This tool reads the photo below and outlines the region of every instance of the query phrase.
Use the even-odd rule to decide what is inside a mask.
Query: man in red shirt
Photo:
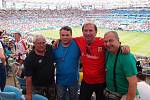
[[[96,37],[97,32],[97,28],[95,24],[91,23],[85,23],[82,28],[83,36],[84,37],[81,37],[75,38],[76,42],[78,45],[80,49],[81,53],[81,61],[83,65],[83,79],[81,83],[80,92],[79,100],[91,100],[91,97],[93,93],[94,91],[96,95],[96,100],[104,100],[103,91],[105,88],[105,54],[104,43],[102,38],[98,37]]]

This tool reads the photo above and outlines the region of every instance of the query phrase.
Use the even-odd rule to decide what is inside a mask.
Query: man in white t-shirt
[[[19,32],[15,32],[14,34],[15,42],[16,52],[15,50],[16,56],[16,61],[21,64],[23,64],[24,61],[26,57],[26,55],[28,52],[27,46],[26,45],[24,41],[21,37],[21,34]]]
[[[24,61],[25,59],[28,52],[28,51],[25,41],[21,38],[21,34],[18,32],[16,32],[12,35],[14,35],[15,41],[15,52],[16,60],[17,64],[15,65],[14,63],[14,66],[18,66],[18,62],[19,64],[20,68],[19,66],[20,70],[16,73],[19,77],[24,78],[24,65],[23,67]]]

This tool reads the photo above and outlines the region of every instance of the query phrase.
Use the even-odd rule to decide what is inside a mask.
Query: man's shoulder
[[[121,53],[121,57],[126,58],[127,58],[127,59],[131,57],[131,58],[135,58],[133,54],[131,53],[126,53],[128,54]]]
[[[82,46],[85,45],[86,42],[84,37],[83,36],[79,37],[73,38],[77,44],[78,46]]]
[[[35,54],[34,48],[33,50],[31,50],[27,56],[29,58],[34,58]]]
[[[82,36],[78,37],[76,37],[72,38],[76,41],[79,41],[84,40],[84,37]]]
[[[48,51],[53,49],[52,45],[48,44],[46,44],[46,50],[48,50]]]
[[[93,41],[94,45],[102,47],[104,46],[104,42],[102,38],[98,37],[96,37],[94,43]]]
[[[96,41],[100,42],[104,42],[103,38],[99,37],[96,37]]]
[[[15,43],[23,43],[24,41],[25,40],[21,39],[17,42]]]
[[[77,45],[76,41],[73,39],[72,38],[71,45],[74,44],[72,45]]]
[[[120,57],[120,61],[125,64],[126,62],[126,64],[130,62],[131,64],[131,62],[136,65],[136,60],[133,54],[131,53],[125,54],[121,53]]]

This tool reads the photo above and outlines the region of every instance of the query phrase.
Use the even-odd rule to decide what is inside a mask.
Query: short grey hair
[[[46,42],[46,38],[41,34],[38,34],[34,36],[33,39],[33,43],[34,43],[39,39],[44,39]]]
[[[118,39],[119,42],[119,36],[117,32],[115,31],[109,31],[105,33],[104,36],[104,37],[110,33],[113,33],[116,39]]]

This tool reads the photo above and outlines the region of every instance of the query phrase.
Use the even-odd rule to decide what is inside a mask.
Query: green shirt
[[[129,86],[128,82],[127,77],[130,77],[137,74],[138,73],[136,67],[136,61],[133,55],[134,54],[128,53],[130,54],[125,54],[119,53],[116,66],[116,86],[117,90],[116,92],[123,94],[123,95],[128,93],[128,84]],[[113,75],[114,64],[116,56],[116,55],[110,52],[107,52],[106,55],[106,79],[107,89],[111,91],[115,92],[114,84]],[[138,92],[137,93],[138,95]]]

